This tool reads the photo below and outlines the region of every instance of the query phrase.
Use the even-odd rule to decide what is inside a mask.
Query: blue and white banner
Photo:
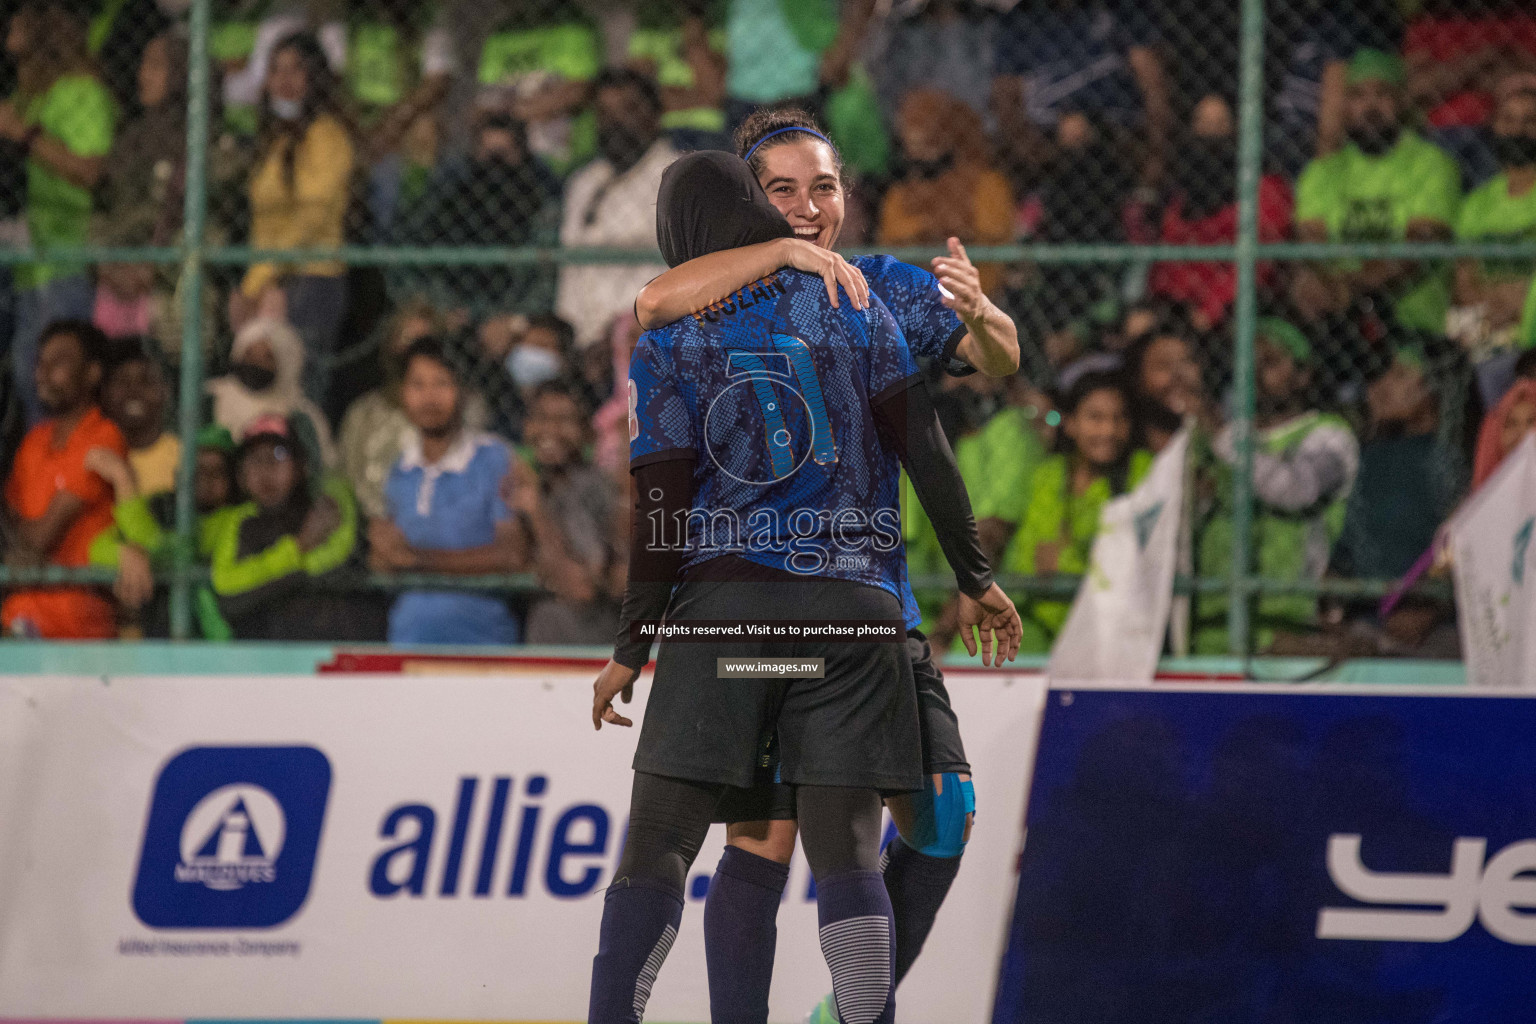
[[[1236,690],[1184,692],[1159,689],[1055,691],[1049,693],[1030,801],[1016,907],[993,1019],[995,1024],[1119,1022],[1385,1024],[1526,1024],[1536,1009],[1536,700],[1521,696]]]
[[[393,1018],[547,1022],[583,1020],[602,904],[626,825],[635,732],[590,726],[591,672],[538,671],[492,677],[6,678],[0,681],[0,1019]],[[950,686],[977,778],[979,818],[957,883],[919,964],[901,991],[902,1019],[916,1024],[985,1019],[1007,921],[1007,895],[1021,840],[1022,807],[1045,688],[1037,678],[962,674]],[[780,914],[773,1020],[797,1021],[829,991],[808,870],[798,856]],[[651,997],[650,1018],[678,1022],[708,1020],[702,938],[702,899],[723,841],[717,828],[693,868],[685,924]],[[641,682],[632,709],[643,709],[647,683]]]

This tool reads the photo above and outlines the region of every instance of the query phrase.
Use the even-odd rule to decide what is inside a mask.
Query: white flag
[[[1053,680],[1150,681],[1154,676],[1168,626],[1180,528],[1189,430],[1181,430],[1155,459],[1145,480],[1130,492],[1103,505],[1090,560],[1068,618],[1053,647],[1046,674]]]
[[[1536,688],[1536,551],[1531,544],[1533,527],[1536,523],[1536,435],[1528,435],[1452,518],[1447,526],[1462,648],[1468,684],[1487,687]]]

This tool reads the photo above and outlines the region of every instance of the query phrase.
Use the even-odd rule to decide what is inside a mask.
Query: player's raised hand
[[[976,655],[978,648],[978,639],[973,630],[979,635],[983,664],[990,667],[1015,658],[1022,639],[1022,623],[1011,599],[995,584],[980,598],[971,598],[963,594],[959,595],[957,617],[960,637],[969,654]]]
[[[857,311],[869,307],[869,288],[863,273],[839,254],[803,240],[786,238],[779,240],[785,265],[804,272],[821,276],[826,286],[831,305],[835,308],[839,307],[838,288],[843,287]]]
[[[981,318],[985,312],[988,302],[982,289],[978,270],[971,261],[963,245],[956,236],[947,240],[949,255],[931,260],[933,271],[941,286],[941,302],[968,323]]]
[[[594,684],[594,696],[592,718],[595,730],[600,730],[603,722],[630,728],[633,721],[620,715],[613,707],[613,700],[616,695],[626,704],[632,699],[633,685],[640,674],[638,670],[629,668],[610,660],[600,672]]]

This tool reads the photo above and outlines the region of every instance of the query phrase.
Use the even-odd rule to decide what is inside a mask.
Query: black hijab
[[[670,268],[706,254],[794,235],[784,215],[769,201],[750,168],[740,157],[721,151],[702,151],[683,156],[669,165],[663,175],[657,199],[657,232],[660,249]]]

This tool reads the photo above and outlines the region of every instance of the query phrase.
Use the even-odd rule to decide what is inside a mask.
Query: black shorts
[[[891,794],[923,787],[917,703],[906,649],[901,642],[838,642],[821,637],[792,641],[747,638],[704,642],[662,641],[633,766],[636,771],[740,787],[754,784],[765,735],[778,735],[779,775],[788,784],[872,788]],[[696,620],[816,622],[834,621],[901,621],[900,603],[892,594],[872,586],[822,577],[788,582],[684,580],[675,591],[666,617],[669,622]],[[824,679],[719,679],[716,658],[789,657],[824,659]]]
[[[957,720],[941,672],[932,659],[930,646],[922,631],[908,630],[906,649],[911,665],[918,703],[924,775],[950,773],[971,774],[971,768],[966,758]],[[728,823],[771,820],[794,820],[796,816],[794,788],[782,780],[778,762],[778,747],[775,736],[760,741],[758,772],[752,786],[744,788],[732,786],[722,795],[713,820]]]

